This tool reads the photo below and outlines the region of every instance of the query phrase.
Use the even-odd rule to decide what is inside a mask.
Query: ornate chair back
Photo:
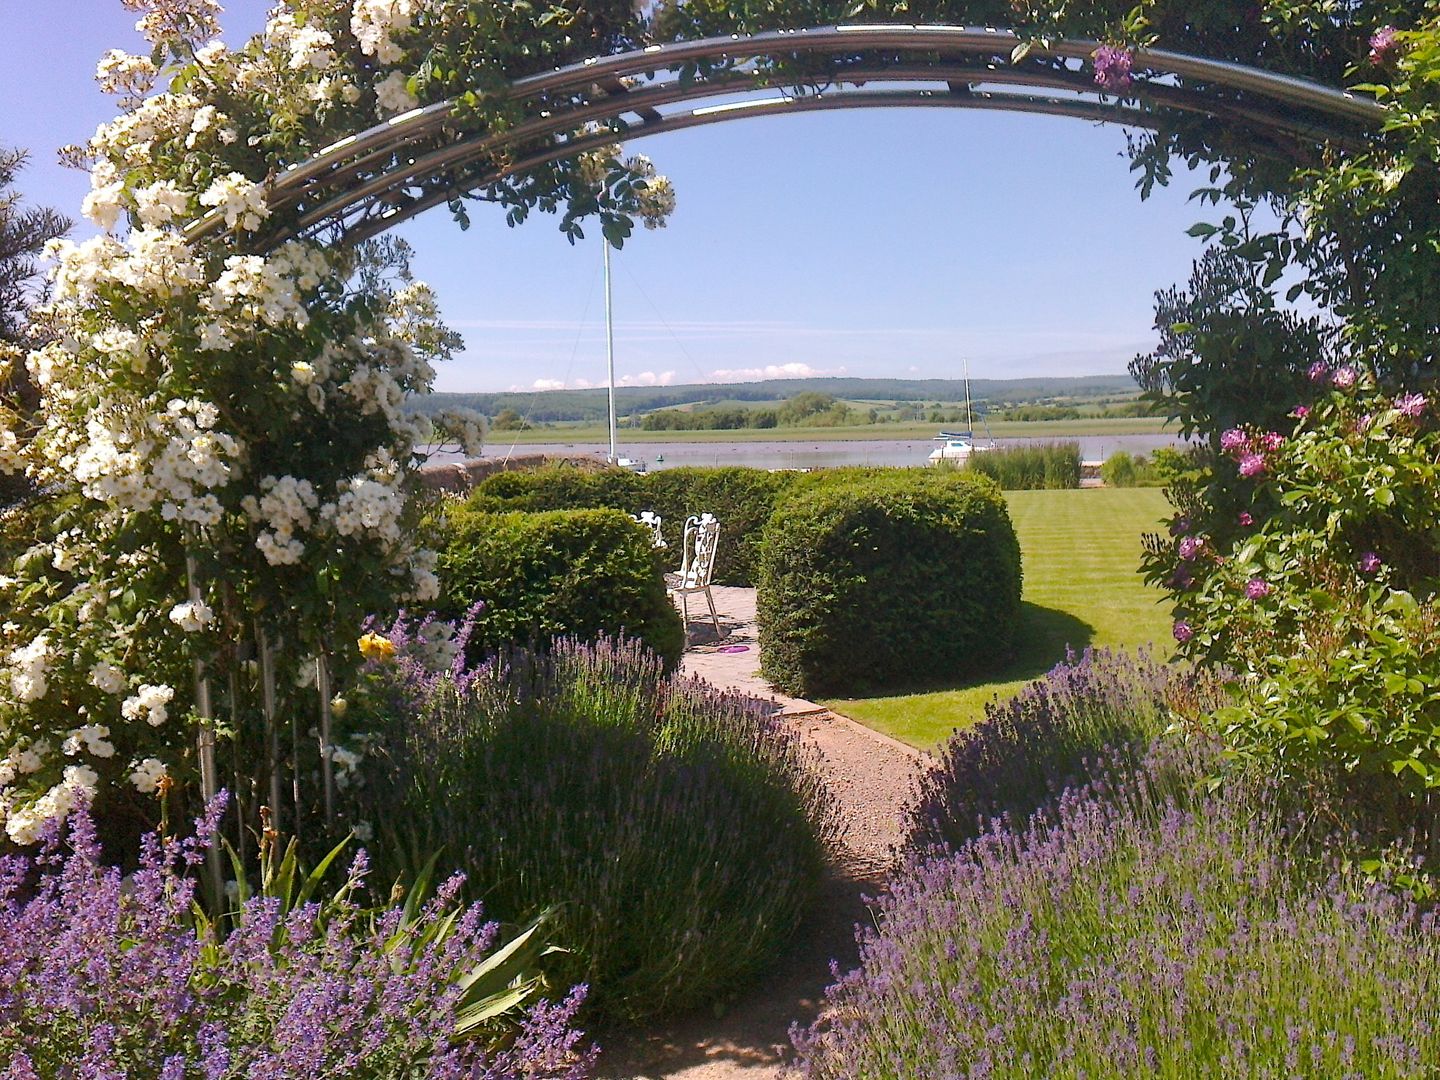
[[[719,522],[709,513],[696,517],[692,516],[686,519],[683,537],[683,556],[680,574],[680,590],[698,590],[709,589],[718,544]]]

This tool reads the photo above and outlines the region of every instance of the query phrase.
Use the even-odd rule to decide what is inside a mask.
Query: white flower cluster
[[[151,90],[159,73],[154,63],[147,57],[128,54],[119,49],[111,49],[102,57],[97,66],[95,77],[102,91],[108,94],[121,95],[121,107],[128,107],[138,103]]]
[[[167,704],[174,698],[174,689],[167,685],[142,684],[135,695],[126,698],[121,707],[122,716],[128,720],[137,721],[143,719],[153,727],[161,727],[168,718]]]
[[[430,671],[441,672],[449,670],[459,651],[455,625],[449,621],[437,619],[421,626],[416,635],[416,643],[411,651],[417,661]]]
[[[151,794],[157,790],[161,781],[167,777],[168,771],[163,762],[156,758],[150,757],[138,762],[129,775],[131,782],[141,794]]]
[[[136,30],[154,45],[167,45],[175,42],[179,34],[190,40],[207,40],[220,34],[219,17],[223,10],[218,0],[126,0],[125,7],[143,12],[141,19],[136,22]]]
[[[329,756],[338,768],[335,777],[336,786],[342,790],[348,787],[352,781],[355,773],[363,759],[363,753],[333,744],[329,749]]]
[[[49,640],[46,634],[41,633],[24,646],[13,649],[8,658],[10,669],[10,688],[16,699],[22,703],[34,702],[44,697],[48,689],[47,677],[51,660]]]
[[[133,110],[97,128],[88,145],[89,152],[99,159],[91,178],[92,186],[97,190],[116,181],[112,163],[117,162],[127,168],[153,167],[156,144],[181,139],[190,132],[201,104],[200,99],[190,94],[163,93],[145,99]]]
[[[417,549],[411,553],[408,567],[413,586],[406,600],[426,604],[438,598],[440,594],[440,580],[437,572],[439,561],[439,553],[429,549]]]
[[[202,328],[202,349],[230,349],[235,338],[253,333],[252,319],[257,316],[269,327],[292,325],[302,330],[308,325],[309,317],[302,295],[317,287],[329,269],[324,256],[315,246],[293,243],[284,246],[268,258],[257,255],[235,255],[225,260],[225,267],[200,303],[204,310],[217,317],[217,321]]]
[[[470,408],[453,407],[439,411],[431,417],[432,426],[440,441],[457,441],[467,456],[478,457],[483,453],[485,433],[485,417]]]
[[[263,221],[271,213],[266,201],[265,184],[252,182],[241,173],[232,172],[216,179],[200,196],[200,204],[220,209],[227,227],[253,232],[259,229]]]
[[[298,30],[290,42],[290,55],[289,64],[292,69],[302,70],[308,68],[322,71],[331,65],[335,59],[333,35],[317,28],[305,27]]]
[[[59,260],[54,276],[56,302],[78,305],[93,303],[98,287],[109,284],[122,284],[154,298],[172,297],[197,286],[204,280],[204,274],[191,249],[177,232],[141,227],[131,232],[124,244],[107,235],[95,237],[78,246],[67,240],[50,241],[46,251]]]
[[[400,522],[405,506],[404,493],[393,479],[362,475],[341,482],[338,500],[320,507],[321,518],[341,536],[374,536],[389,545],[398,544],[401,538]]]
[[[644,181],[644,187],[637,192],[637,208],[647,229],[662,228],[666,226],[668,217],[674,212],[676,205],[675,189],[667,177],[658,175],[651,160],[646,155],[634,155],[624,162],[626,169]]]
[[[159,430],[169,426],[169,436],[160,448],[150,469],[148,495],[160,501],[162,516],[167,520],[180,520],[202,525],[213,525],[222,518],[222,506],[213,492],[230,483],[235,463],[241,458],[241,444],[232,435],[212,429],[218,418],[218,410],[213,404],[197,399],[171,399],[163,417],[152,417],[152,427]]]
[[[169,613],[170,621],[188,633],[200,632],[207,628],[214,620],[214,610],[202,601],[186,601],[174,606]]]
[[[115,747],[108,739],[110,727],[98,724],[88,724],[69,732],[61,747],[63,753],[69,756],[77,756],[82,750],[96,757],[107,759],[115,755]]]
[[[83,798],[86,802],[93,797],[99,777],[95,771],[84,765],[71,765],[64,770],[62,782],[54,786],[37,800],[23,807],[10,807],[6,814],[6,833],[14,843],[25,845],[33,844],[39,839],[45,824],[51,820],[67,816]]]
[[[49,754],[52,748],[48,742],[41,740],[25,746],[18,743],[14,745],[0,762],[0,788],[6,787],[14,782],[18,776],[35,773],[43,767],[45,759]]]
[[[178,221],[189,211],[189,196],[174,181],[159,181],[135,191],[136,214],[144,226],[159,226]]]
[[[417,107],[419,103],[417,98],[410,94],[407,87],[407,78],[399,71],[392,71],[375,84],[377,102],[376,111],[379,117],[383,119],[407,112]]]
[[[394,64],[403,57],[403,51],[392,39],[393,34],[409,29],[419,6],[419,0],[355,0],[352,9],[350,27],[364,55],[373,56],[382,64]]]
[[[262,496],[258,499],[249,494],[241,500],[242,509],[252,521],[265,524],[255,543],[270,565],[292,565],[298,563],[304,552],[304,543],[295,536],[295,532],[311,529],[312,512],[318,505],[318,498],[310,481],[288,475],[283,477],[267,476],[260,481]]]
[[[105,661],[99,661],[91,667],[88,678],[89,683],[103,693],[114,695],[119,693],[125,688],[125,677],[121,669]]]

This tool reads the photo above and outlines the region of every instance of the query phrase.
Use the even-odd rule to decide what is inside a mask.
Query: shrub
[[[1008,700],[985,705],[985,719],[970,729],[957,732],[943,748],[938,763],[922,778],[910,821],[908,847],[914,852],[955,848],[986,831],[993,819],[1003,816],[1019,822],[1067,788],[1089,781],[1096,761],[1129,768],[1139,763],[1153,739],[1169,725],[1172,706],[1190,715],[1219,703],[1218,681],[1191,670],[1157,662],[1147,650],[1136,655],[1088,650],[1077,660],[1073,656]]]
[[[1002,497],[992,482],[976,477],[898,470],[893,474],[853,484],[822,483],[776,510],[765,530],[758,590],[762,667],[767,678],[789,693],[836,694],[942,679],[983,669],[1008,657],[1019,612],[1021,577],[1019,547]]]
[[[637,646],[603,642],[593,647],[561,642],[548,657],[516,656],[472,672],[465,690],[448,681],[431,687],[418,714],[395,713],[385,738],[387,770],[366,786],[373,820],[384,824],[402,861],[439,845],[484,898],[489,912],[514,921],[559,904],[552,939],[572,952],[562,959],[561,978],[588,982],[596,1008],[606,1017],[636,1019],[715,1002],[784,947],[816,885],[833,822],[828,798],[797,735],[758,701],[720,694],[701,682],[663,680],[657,661]]]
[[[494,511],[574,509],[608,507],[635,514],[648,509],[661,514],[671,559],[678,563],[684,520],[689,516],[710,512],[721,522],[721,538],[714,571],[716,583],[753,586],[759,560],[758,549],[763,527],[781,496],[802,474],[773,472],[745,467],[682,467],[639,476],[626,470],[583,471],[568,465],[492,476],[479,484],[466,504],[469,509]]]
[[[950,1076],[1087,1078],[1313,1076],[1428,1077],[1440,1053],[1434,1003],[1440,991],[1440,931],[1434,915],[1357,879],[1298,841],[1263,790],[1235,781],[1208,797],[1170,783],[1177,771],[1202,776],[1215,762],[1176,763],[1179,744],[1166,739],[1136,775],[1089,791],[1069,791],[1028,826],[998,827],[950,855],[909,864],[880,903],[877,927],[862,934],[860,966],[831,986],[818,1023],[796,1037],[800,1077],[887,1080]]]
[[[1440,544],[1434,527],[1440,435],[1432,402],[1426,395],[1382,390],[1369,374],[1317,365],[1313,376],[1319,388],[1314,404],[1295,408],[1292,432],[1232,428],[1219,439],[1225,458],[1214,467],[1228,476],[1227,492],[1247,491],[1251,500],[1239,514],[1214,501],[1174,518],[1169,541],[1151,538],[1147,560],[1150,577],[1167,585],[1176,606],[1175,634],[1183,654],[1224,664],[1236,672],[1234,700],[1214,714],[1212,725],[1233,753],[1285,778],[1313,771],[1347,774],[1402,811],[1387,838],[1417,827],[1437,838],[1435,790],[1440,789],[1440,717],[1435,674],[1440,661]]]
[[[454,881],[428,903],[366,911],[352,899],[366,871],[362,853],[338,895],[324,903],[258,896],[242,903],[228,937],[217,938],[213,925],[193,914],[194,868],[213,834],[222,804],[218,799],[192,840],[146,838],[140,868],[128,878],[102,863],[88,811],[71,816],[65,855],[57,828],[38,857],[0,860],[0,1066],[11,1079],[131,1076],[301,1079],[327,1075],[382,1080],[405,1076],[578,1080],[589,1073],[594,1053],[581,1052],[571,1021],[584,991],[557,1005],[540,1003],[526,1010],[498,1050],[455,1036],[460,1004],[468,994],[457,979],[478,971],[496,944],[498,925],[482,923],[478,906],[456,911]]]
[[[1166,465],[1162,465],[1158,451],[1155,459],[1140,455],[1132,455],[1125,451],[1116,451],[1102,463],[1100,473],[1103,483],[1108,487],[1152,487],[1165,485],[1173,473],[1172,461],[1180,456],[1173,451],[1169,452],[1174,456],[1165,458]]]
[[[686,467],[658,471],[645,477],[641,489],[646,508],[655,510],[664,520],[664,533],[677,567],[685,518],[708,512],[716,517],[721,527],[713,579],[720,584],[754,586],[760,559],[759,550],[764,527],[784,494],[792,488],[800,474],[768,471],[745,467]]]
[[[476,616],[470,640],[473,656],[517,646],[545,647],[557,637],[570,636],[591,640],[602,634],[625,634],[641,639],[673,667],[684,648],[680,619],[668,597],[648,530],[614,509],[488,514],[461,509],[449,513],[439,571],[442,585],[441,612],[456,619],[480,600],[485,606]]]
[[[637,514],[644,507],[640,488],[644,478],[624,468],[582,469],[568,464],[555,464],[536,469],[496,473],[479,482],[466,502],[466,508],[479,511],[536,511],[611,508]]]
[[[993,478],[1003,490],[1072,489],[1080,487],[1081,459],[1078,443],[1067,442],[1015,446],[972,453],[966,460],[966,470]]]

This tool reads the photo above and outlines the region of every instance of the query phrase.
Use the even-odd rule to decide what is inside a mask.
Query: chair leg
[[[682,631],[685,644],[688,645],[688,594],[682,592],[680,596],[682,604]]]
[[[711,615],[713,625],[717,639],[721,637],[721,633],[718,621],[718,617],[709,585],[704,591]]]

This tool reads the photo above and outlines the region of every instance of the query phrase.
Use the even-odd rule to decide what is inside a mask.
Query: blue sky
[[[1128,170],[1122,130],[1072,120],[963,110],[915,109],[754,118],[635,141],[676,184],[679,206],[667,229],[639,232],[614,259],[617,371],[625,383],[683,383],[807,373],[899,377],[958,377],[965,357],[974,377],[1112,373],[1153,343],[1152,292],[1185,279],[1201,247],[1183,231],[1207,212],[1188,203],[1185,179],[1141,203]],[[480,390],[601,383],[605,369],[599,233],[573,248],[544,215],[512,230],[490,208],[478,206],[465,233],[440,209],[398,230],[418,248],[417,273],[437,289],[447,320],[466,337],[466,353],[442,370],[437,389]],[[141,49],[133,20],[117,0],[0,0],[6,31],[0,42],[0,143],[30,147],[34,160],[20,180],[25,196],[77,216],[88,178],[54,163],[55,148],[86,138],[115,111],[93,82],[94,63],[107,48]],[[231,0],[224,23],[227,39],[238,43],[260,27],[269,0]]]

